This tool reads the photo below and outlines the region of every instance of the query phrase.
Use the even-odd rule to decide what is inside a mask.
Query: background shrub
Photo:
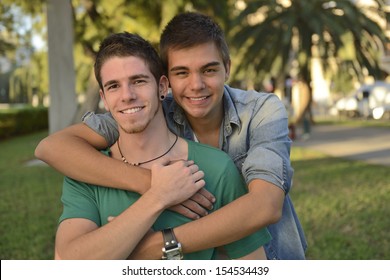
[[[0,139],[4,139],[13,136],[25,134],[37,131],[48,128],[48,108],[44,107],[38,107],[25,106],[21,107],[18,107],[0,110]]]

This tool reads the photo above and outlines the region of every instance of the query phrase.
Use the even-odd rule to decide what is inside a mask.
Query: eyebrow
[[[212,61],[214,62],[210,62],[202,66],[201,69],[203,69],[214,66],[219,66],[222,64],[218,61]],[[170,72],[171,72],[183,70],[185,70],[189,69],[188,67],[184,66],[177,66],[172,68],[171,67]]]
[[[135,74],[137,75],[133,75],[128,78],[128,80],[136,80],[141,78],[146,79],[150,79],[150,76],[145,74]],[[106,82],[103,86],[103,88],[107,88],[106,87],[116,83],[119,81],[117,80],[110,80]]]

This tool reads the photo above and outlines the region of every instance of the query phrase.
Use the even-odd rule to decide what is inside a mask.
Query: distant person
[[[292,102],[292,96],[293,80],[291,76],[289,75],[287,75],[285,81],[284,93],[284,97],[285,97],[291,105]]]

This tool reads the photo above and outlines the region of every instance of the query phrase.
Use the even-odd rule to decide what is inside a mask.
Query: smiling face
[[[158,98],[158,86],[155,78],[144,61],[138,57],[132,56],[121,57],[115,56],[106,60],[102,66],[100,73],[102,80],[103,90],[100,90],[100,95],[104,103],[106,110],[109,111],[117,122],[120,130],[126,133],[138,133],[143,131],[151,124],[157,121],[156,114],[162,111],[160,102]],[[166,77],[162,77],[160,81],[160,85],[166,83]],[[164,121],[162,114],[161,117]]]
[[[230,64],[225,68],[222,58],[217,48],[213,42],[202,44],[193,47],[181,49],[168,49],[168,75],[173,95],[176,101],[184,110],[189,121],[197,119],[212,120],[216,118],[221,120],[223,111],[222,99],[224,90],[224,82],[229,78]]]

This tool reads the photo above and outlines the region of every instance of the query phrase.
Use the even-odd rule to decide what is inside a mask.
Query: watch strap
[[[162,259],[166,260],[175,259],[182,259],[183,257],[181,246],[181,245],[177,240],[175,236],[174,232],[172,228],[162,229],[163,240],[164,239],[163,255]]]

